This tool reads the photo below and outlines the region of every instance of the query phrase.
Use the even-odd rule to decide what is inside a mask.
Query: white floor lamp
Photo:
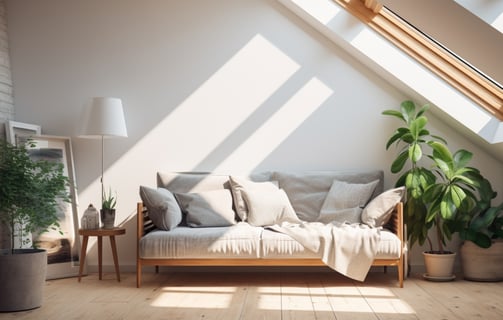
[[[102,147],[101,162],[101,190],[102,202],[103,204],[104,190],[104,154],[105,150],[104,143],[105,138],[122,137],[127,137],[127,131],[121,99],[108,97],[96,97],[92,99],[92,103],[85,113],[80,137],[89,138],[101,138]]]

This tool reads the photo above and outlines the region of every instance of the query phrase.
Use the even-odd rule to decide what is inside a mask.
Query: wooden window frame
[[[482,107],[499,120],[503,122],[503,90],[495,84],[472,69],[447,51],[401,20],[375,0],[333,0],[333,1],[398,47],[472,100]]]

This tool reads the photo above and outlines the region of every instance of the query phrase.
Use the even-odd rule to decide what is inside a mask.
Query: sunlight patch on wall
[[[256,35],[252,39],[182,103],[145,138],[164,136],[175,137],[187,147],[183,152],[187,167],[194,167],[198,162],[209,154],[237,128],[301,67],[261,35]]]
[[[233,164],[239,163],[241,167],[252,170],[269,155],[313,113],[333,94],[332,90],[316,78],[312,78],[297,92],[273,115],[264,123],[223,161],[220,164],[217,170]]]
[[[163,170],[178,171],[191,170],[213,151],[275,93],[300,69],[299,64],[258,33],[237,51],[218,69],[176,107],[168,106],[171,111],[164,119],[159,119],[159,123],[122,157],[106,168],[105,175],[107,184],[124,179],[123,173],[128,171],[128,178],[141,183],[151,183],[154,173],[146,180],[144,171],[133,169],[140,164],[154,172]],[[99,178],[84,190],[79,190],[84,203],[98,203],[99,191]],[[114,184],[113,189],[117,188],[120,199],[128,198],[123,194],[132,193],[132,196],[137,196],[136,190],[132,191],[125,185],[118,186]],[[150,106],[145,106],[147,113]],[[204,59],[204,51],[200,54]],[[125,203],[121,200],[119,206]]]

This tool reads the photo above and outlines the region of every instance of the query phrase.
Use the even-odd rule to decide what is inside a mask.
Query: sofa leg
[[[155,273],[158,274],[159,272],[159,267],[157,264],[155,267]]]
[[[399,287],[402,288],[403,288],[404,284],[404,266],[402,262],[398,267],[398,275]]]

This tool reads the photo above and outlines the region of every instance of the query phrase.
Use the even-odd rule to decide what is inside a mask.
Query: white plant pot
[[[446,253],[442,254],[423,252],[425,264],[426,271],[425,278],[429,280],[440,281],[444,281],[453,280],[454,278],[453,270],[456,253]]]
[[[465,241],[461,247],[460,252],[464,278],[468,280],[479,281],[503,281],[503,240],[497,240],[492,243],[491,247],[487,248],[488,249],[478,247],[477,245],[470,241]]]

